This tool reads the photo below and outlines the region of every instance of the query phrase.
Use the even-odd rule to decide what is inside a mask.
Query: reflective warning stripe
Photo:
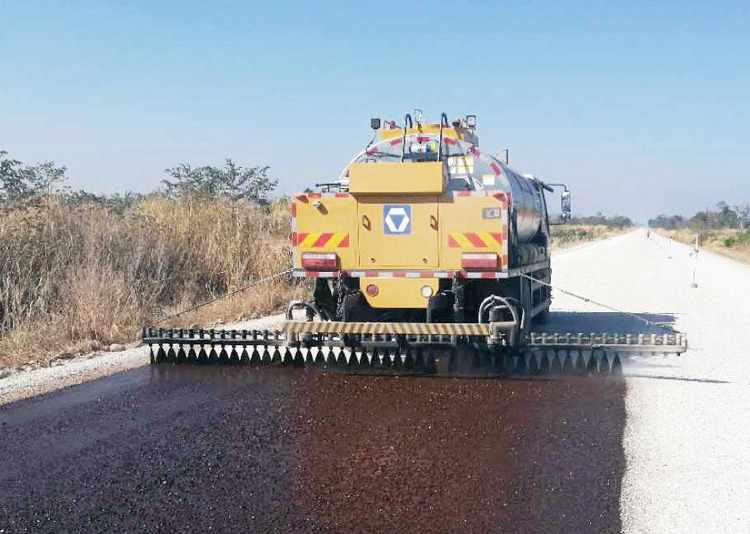
[[[448,246],[452,248],[496,248],[503,245],[503,233],[487,232],[451,232],[448,236]]]
[[[282,326],[282,331],[290,333],[328,333],[351,334],[385,334],[408,335],[453,335],[476,336],[490,336],[490,325],[473,323],[389,323],[367,322],[321,322],[287,321]]]
[[[337,192],[312,192],[308,193],[300,193],[295,197],[299,199],[304,202],[309,198],[317,199],[322,198],[348,198],[350,197],[349,193]]]
[[[356,271],[346,271],[347,275],[354,278],[429,278],[451,278],[453,273],[446,271]]]
[[[454,271],[311,271],[303,269],[295,269],[292,276],[306,278],[336,278],[340,277],[361,278],[415,278],[430,279],[434,278],[443,279],[452,279],[456,277],[464,279],[487,278],[493,279],[506,278],[508,275],[507,271],[486,271],[482,272]],[[501,258],[503,269],[507,269],[508,262],[507,255],[503,254]]]
[[[504,191],[484,190],[473,190],[469,191],[453,191],[452,194],[455,197],[495,197],[503,203],[510,203],[510,194]]]
[[[341,248],[349,248],[349,234],[342,232],[321,232],[305,233],[301,232],[296,234],[295,242],[299,247],[306,248],[324,248],[328,249]]]
[[[297,277],[306,278],[337,278],[342,275],[341,271],[310,271],[302,269],[295,269],[293,272],[293,276]]]
[[[290,203],[291,221],[291,231],[292,253],[292,267],[297,266],[297,250],[296,246],[298,242],[297,227],[297,209],[296,202],[294,198],[292,198]]]

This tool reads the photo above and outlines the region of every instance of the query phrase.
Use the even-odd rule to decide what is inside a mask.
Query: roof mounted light
[[[423,122],[423,114],[422,110],[418,109],[414,109],[414,119],[418,124],[422,124]]]
[[[466,118],[466,123],[469,128],[475,128],[476,126],[476,122],[477,120],[476,115],[467,115]]]

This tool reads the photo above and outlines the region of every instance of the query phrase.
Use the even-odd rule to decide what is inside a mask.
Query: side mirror
[[[550,225],[559,225],[564,224],[571,219],[571,194],[566,185],[562,183],[545,183],[539,182],[544,191],[554,193],[556,188],[562,188],[561,197],[560,195],[561,211],[559,217],[555,216],[554,220],[550,215],[549,222]]]
[[[380,129],[381,125],[381,119],[379,118],[372,118],[370,121],[370,127],[374,130],[376,130]]]
[[[563,191],[561,194],[561,217],[565,222],[571,218],[571,193],[568,191]]]

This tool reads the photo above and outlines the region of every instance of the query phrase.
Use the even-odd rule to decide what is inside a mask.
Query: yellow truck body
[[[503,292],[526,298],[537,312],[550,304],[547,288],[510,288],[508,280],[519,274],[512,269],[512,249],[531,248],[519,242],[511,227],[514,215],[513,182],[523,179],[496,159],[480,152],[473,129],[460,124],[451,126],[442,123],[403,128],[380,128],[377,142],[368,147],[346,167],[345,184],[335,190],[300,193],[292,197],[294,269],[296,276],[323,279],[316,282],[316,302],[342,321],[342,306],[354,311],[349,320],[385,317],[404,319],[407,315],[417,317],[431,306],[446,305],[442,296],[455,292],[456,281],[463,281],[475,291],[467,308],[474,314],[483,295]],[[529,211],[518,210],[519,214],[536,223],[539,243],[535,247],[537,254],[526,253],[528,266],[515,266],[549,279],[546,224],[542,224],[543,204],[538,203]],[[526,192],[538,200],[541,184],[523,177]]]

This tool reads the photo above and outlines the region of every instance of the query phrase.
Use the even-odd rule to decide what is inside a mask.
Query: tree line
[[[628,217],[619,215],[609,216],[604,216],[601,212],[597,212],[594,216],[574,216],[568,222],[573,225],[601,225],[613,228],[627,228],[633,226],[632,220]]]
[[[243,167],[231,159],[226,159],[223,166],[204,165],[196,167],[183,163],[163,171],[168,176],[161,181],[161,187],[152,193],[146,194],[128,191],[124,193],[100,194],[74,189],[68,186],[68,168],[49,161],[36,165],[26,165],[20,161],[9,157],[7,152],[0,150],[0,205],[28,203],[50,194],[59,195],[66,203],[77,204],[95,203],[105,206],[120,214],[136,203],[152,195],[162,196],[174,200],[180,199],[203,200],[222,197],[234,200],[244,200],[260,206],[266,206],[279,181],[268,176],[269,166]],[[634,225],[629,217],[619,215],[607,216],[599,212],[594,215],[573,217],[569,222],[574,225],[601,225],[613,228],[626,228]]]
[[[744,229],[750,217],[750,205],[738,206],[730,206],[725,200],[716,204],[716,210],[707,209],[699,212],[690,217],[684,217],[680,215],[660,215],[648,221],[649,227],[673,230],[686,228],[697,232],[701,232],[726,228],[735,228]]]
[[[131,192],[110,194],[97,194],[81,190],[75,190],[67,185],[68,169],[51,161],[35,165],[29,165],[10,157],[6,151],[0,150],[0,205],[31,203],[43,196],[53,194],[58,195],[65,201],[71,203],[96,203],[106,205],[119,212],[123,211],[134,203],[150,195],[158,195],[173,199],[187,199],[196,200],[225,197],[235,200],[245,200],[257,205],[267,205],[279,181],[268,176],[269,167],[242,167],[231,159],[227,159],[222,167],[208,165],[195,167],[185,163],[165,170],[168,177],[161,181],[161,187],[149,195]]]

